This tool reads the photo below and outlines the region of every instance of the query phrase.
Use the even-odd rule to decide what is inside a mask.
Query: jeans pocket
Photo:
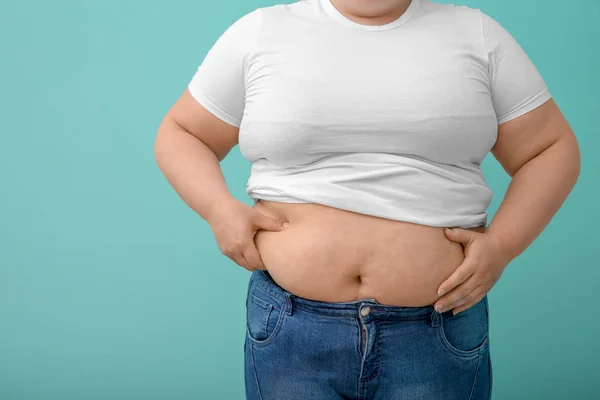
[[[455,315],[450,310],[440,314],[440,322],[438,326],[438,336],[444,346],[453,354],[459,357],[470,358],[478,356],[483,347],[488,344],[488,329],[487,306],[485,296],[481,301],[467,309]]]
[[[274,340],[282,325],[285,314],[283,310],[282,304],[268,296],[257,290],[253,290],[248,295],[246,306],[246,326],[247,334],[250,340],[254,345],[265,346]]]

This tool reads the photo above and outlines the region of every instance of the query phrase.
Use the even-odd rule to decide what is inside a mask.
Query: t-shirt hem
[[[497,119],[498,125],[516,118],[525,114],[535,109],[543,104],[552,97],[552,96],[547,87],[544,87],[544,89],[531,99],[531,100],[520,107]]]
[[[251,200],[255,203],[259,199],[276,202],[301,204],[306,203],[312,203],[326,205],[330,207],[362,214],[398,221],[405,222],[432,227],[457,227],[465,229],[481,227],[487,226],[488,220],[488,215],[485,211],[479,216],[468,216],[469,222],[466,221],[462,223],[459,221],[460,217],[456,216],[440,216],[424,218],[420,218],[412,216],[408,213],[400,211],[393,215],[375,211],[369,207],[364,207],[360,209],[329,201],[324,196],[317,196],[309,200],[297,198],[284,194],[271,195],[266,193],[259,193],[254,190],[247,189],[246,193]]]
[[[220,119],[229,124],[239,128],[241,124],[241,120],[234,117],[230,115],[217,105],[205,95],[202,92],[195,90],[191,82],[188,85],[188,89],[192,96],[197,101],[212,114],[216,116]]]

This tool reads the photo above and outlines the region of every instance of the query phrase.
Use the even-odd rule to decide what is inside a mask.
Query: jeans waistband
[[[332,316],[347,317],[356,317],[359,312],[366,307],[368,307],[368,314],[370,319],[394,320],[416,320],[434,318],[437,312],[433,305],[417,307],[384,305],[379,303],[373,298],[368,298],[345,302],[331,302],[312,300],[298,296],[284,289],[276,283],[267,270],[254,270],[249,282],[249,287],[254,285],[268,295],[286,305],[286,312],[290,313],[294,307],[300,308],[315,313]]]

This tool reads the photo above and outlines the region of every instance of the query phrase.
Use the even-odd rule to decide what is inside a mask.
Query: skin
[[[411,0],[380,0],[376,1],[368,0],[330,0],[331,4],[339,11],[347,17],[355,22],[365,25],[383,25],[393,21],[400,17],[406,10],[410,4]]]
[[[485,233],[475,233],[456,228],[446,233],[449,239],[462,243],[465,249],[465,260],[448,279],[439,286],[438,293],[441,297],[434,306],[441,311],[452,309],[455,314],[464,310],[477,303],[495,284],[510,261],[523,252],[540,234],[563,203],[575,184],[580,174],[580,150],[575,135],[554,100],[550,100],[531,112],[499,126],[498,139],[491,152],[511,178],[511,182],[500,206]]]
[[[580,151],[575,135],[553,99],[526,115],[500,125],[498,129],[498,139],[491,151],[493,155],[512,178],[502,203],[485,232],[475,232],[459,228],[445,229],[444,233],[448,239],[463,244],[465,258],[453,274],[437,287],[439,299],[434,304],[439,313],[451,309],[456,314],[479,302],[497,282],[510,261],[523,252],[539,235],[559,209],[574,186],[580,173]],[[397,19],[409,6],[411,0],[383,0],[376,2],[365,0],[329,0],[339,11],[354,22],[370,25],[381,25]]]
[[[267,269],[279,285],[299,296],[324,301],[348,301],[360,298],[373,298],[384,305],[419,306],[434,304],[440,312],[451,308],[455,314],[464,311],[483,298],[500,278],[507,265],[533,242],[558,210],[576,183],[580,168],[580,155],[576,137],[553,99],[536,109],[498,127],[498,139],[491,152],[512,179],[500,207],[487,227],[467,229],[455,228],[448,232],[444,229],[364,215],[311,203],[300,204],[259,201],[251,207],[235,199],[228,190],[219,164],[238,142],[239,129],[222,121],[203,108],[186,88],[159,125],[154,151],[158,165],[181,198],[209,224],[222,253],[247,270]],[[399,17],[409,5],[408,1],[331,0],[333,5],[349,18],[363,24],[385,24]]]

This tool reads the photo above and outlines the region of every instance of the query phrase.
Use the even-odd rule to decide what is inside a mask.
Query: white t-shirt
[[[495,20],[478,9],[465,6],[444,5],[428,0],[413,0],[402,16],[392,22],[377,26],[359,24],[347,18],[327,0],[305,0],[294,3],[261,7],[242,16],[225,30],[205,56],[188,85],[189,91],[206,109],[224,121],[239,128],[240,152],[252,165],[246,191],[249,198],[291,203],[316,203],[364,214],[437,227],[470,227],[486,225],[492,194],[479,166],[496,141],[498,125],[522,115],[546,102],[551,96],[539,72],[518,42]]]

